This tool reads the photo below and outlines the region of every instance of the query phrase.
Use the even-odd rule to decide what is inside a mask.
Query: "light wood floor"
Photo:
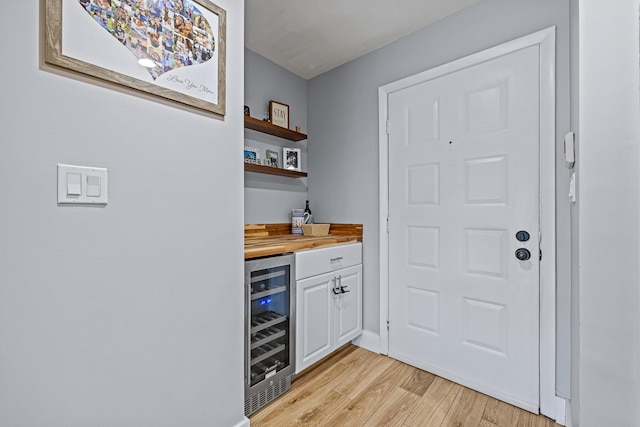
[[[339,350],[327,359],[299,375],[288,392],[250,417],[252,427],[326,426],[335,427],[341,426],[368,427],[372,426],[425,427],[561,427],[554,422],[542,416],[537,416],[525,411],[385,356],[376,354],[349,344]]]

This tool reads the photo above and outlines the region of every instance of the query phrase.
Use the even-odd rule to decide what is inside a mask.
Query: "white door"
[[[389,124],[389,355],[536,413],[539,406],[539,209],[539,49],[532,46],[390,94],[388,100]],[[524,262],[516,258],[516,251],[521,248],[528,250],[532,257]],[[516,236],[520,230],[529,234],[529,240],[519,241]]]

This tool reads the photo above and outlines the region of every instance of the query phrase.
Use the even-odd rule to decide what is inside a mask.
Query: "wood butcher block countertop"
[[[274,255],[321,247],[360,242],[362,241],[362,224],[331,224],[329,234],[324,236],[314,236],[294,235],[290,233],[291,226],[288,222],[283,224],[245,224],[245,259]]]

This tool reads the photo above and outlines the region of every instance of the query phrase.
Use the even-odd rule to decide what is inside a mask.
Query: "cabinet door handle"
[[[342,283],[342,279],[341,275],[339,276],[338,276],[340,292],[342,294],[349,292],[351,291],[347,289],[349,287],[347,286],[343,286]],[[346,289],[348,290],[345,290]]]
[[[338,279],[339,278],[335,277],[331,280],[333,281],[333,285],[332,290],[335,295],[339,295],[341,293],[338,289]]]
[[[331,257],[330,262],[334,263],[332,262],[337,262],[342,260],[344,258],[342,257],[338,257],[334,258],[332,258]]]

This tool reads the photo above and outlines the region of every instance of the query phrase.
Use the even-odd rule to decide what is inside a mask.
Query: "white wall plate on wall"
[[[58,204],[95,205],[106,205],[108,202],[108,169],[97,167],[88,167],[62,164],[58,164],[58,189],[57,193],[58,197]]]

